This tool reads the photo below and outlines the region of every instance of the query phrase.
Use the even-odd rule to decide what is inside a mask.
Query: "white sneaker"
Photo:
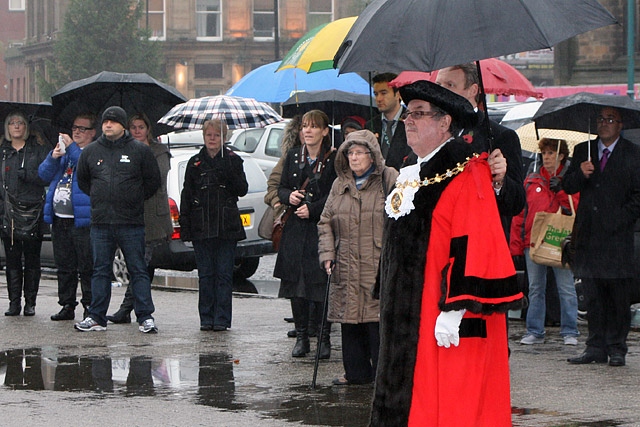
[[[578,344],[578,341],[576,337],[572,336],[564,336],[563,341],[564,339],[564,345],[568,345],[575,346]]]
[[[527,334],[521,339],[520,344],[527,345],[542,344],[545,342],[544,338],[539,338],[531,334]]]
[[[157,333],[158,331],[157,327],[155,325],[154,320],[150,318],[150,319],[145,320],[139,327],[139,331],[143,333]]]
[[[101,326],[100,324],[90,317],[86,317],[83,321],[78,323],[74,324],[74,328],[80,331],[86,332],[93,331],[106,331],[107,327],[105,326]]]

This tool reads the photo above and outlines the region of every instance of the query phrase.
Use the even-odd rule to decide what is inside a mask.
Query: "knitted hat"
[[[111,106],[105,110],[102,116],[102,122],[103,124],[106,120],[110,120],[121,124],[125,129],[128,127],[127,122],[127,115],[124,109],[120,107],[116,106]]]
[[[345,129],[346,127],[350,127],[357,130],[361,130],[364,129],[365,123],[365,119],[359,116],[348,116],[343,119],[343,120],[341,124],[341,129]]]
[[[460,127],[469,127],[473,126],[477,123],[478,117],[468,100],[450,90],[431,82],[424,80],[419,80],[399,88],[403,102],[408,105],[410,101],[416,99],[428,102],[447,112],[453,119]]]

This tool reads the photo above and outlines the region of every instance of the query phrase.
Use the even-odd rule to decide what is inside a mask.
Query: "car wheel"
[[[124,256],[120,248],[117,248],[116,251],[112,268],[113,274],[115,278],[115,281],[120,282],[124,286],[128,286],[130,282],[130,276],[126,266]]]
[[[248,257],[246,258],[236,258],[234,266],[234,279],[246,279],[252,276],[256,271],[259,265],[260,257]]]

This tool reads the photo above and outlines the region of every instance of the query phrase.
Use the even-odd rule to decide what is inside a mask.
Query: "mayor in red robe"
[[[408,143],[418,158],[418,163],[401,169],[394,191],[388,196],[386,209],[390,219],[386,222],[380,265],[381,343],[370,426],[511,426],[511,417],[507,338],[505,312],[521,307],[522,295],[517,286],[515,271],[502,229],[486,153],[474,156],[469,145],[460,138],[454,138],[461,128],[473,125],[477,117],[467,100],[444,88],[426,81],[419,81],[400,88],[401,97],[408,106],[405,121]]]

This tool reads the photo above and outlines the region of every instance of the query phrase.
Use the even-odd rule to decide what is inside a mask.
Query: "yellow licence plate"
[[[242,223],[244,227],[248,227],[251,226],[251,215],[249,214],[240,214],[240,216]]]

